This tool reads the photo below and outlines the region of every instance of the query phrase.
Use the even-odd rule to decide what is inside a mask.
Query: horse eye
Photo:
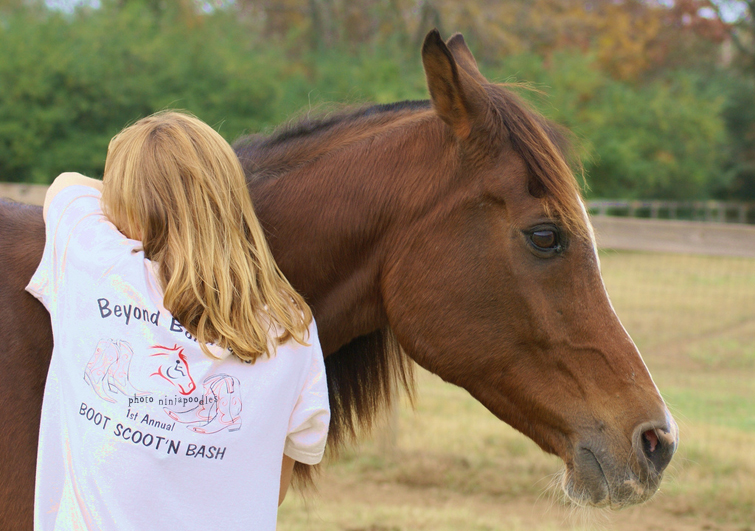
[[[551,230],[539,230],[531,233],[530,239],[535,246],[541,249],[555,249],[558,245],[558,240],[555,231]]]
[[[525,236],[528,241],[531,251],[542,258],[548,258],[559,254],[565,250],[565,242],[561,233],[557,227],[549,225],[541,225],[524,232]]]

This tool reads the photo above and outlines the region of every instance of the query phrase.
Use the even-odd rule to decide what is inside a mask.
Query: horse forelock
[[[573,155],[573,148],[567,131],[544,117],[517,95],[503,85],[490,85],[491,89],[488,93],[491,99],[493,114],[512,147],[522,158],[526,165],[533,185],[534,193],[541,198],[548,214],[559,219],[569,232],[584,236],[589,236],[589,229],[584,212],[580,188],[571,166],[576,166],[576,171],[581,172],[581,166]]]

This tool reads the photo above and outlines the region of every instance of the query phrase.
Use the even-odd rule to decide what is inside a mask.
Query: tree
[[[755,200],[755,0],[702,0],[695,3],[694,7],[706,9],[713,14],[715,19],[726,22],[725,26],[726,32],[736,52],[732,62],[735,69],[729,72],[725,89],[728,93],[727,103],[724,110],[724,115],[729,133],[728,157],[725,167],[731,179],[731,185],[718,191],[718,195],[723,198],[745,200]]]
[[[75,170],[94,176],[101,174],[109,139],[128,123],[164,108],[185,108],[217,128],[230,142],[246,131],[260,129],[283,118],[288,113],[279,106],[284,94],[280,81],[285,63],[276,48],[268,47],[250,52],[248,38],[243,28],[235,23],[230,13],[216,13],[211,16],[177,11],[155,12],[133,2],[120,5],[105,3],[102,9],[67,14],[52,12],[44,13],[19,11],[0,26],[0,113],[0,174],[5,181],[49,182],[58,172]]]
[[[743,56],[745,69],[749,70],[751,75],[755,75],[755,0],[704,0],[695,3],[701,8],[708,8],[713,12],[718,20],[723,21],[734,18],[732,23],[726,25],[727,32],[738,51]]]

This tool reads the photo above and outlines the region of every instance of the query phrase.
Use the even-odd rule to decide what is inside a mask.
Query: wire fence
[[[622,218],[595,216],[593,222],[601,255],[601,264],[606,287],[625,325],[640,347],[653,347],[715,336],[722,341],[727,341],[729,330],[734,334],[736,328],[755,320],[755,227],[746,225]]]

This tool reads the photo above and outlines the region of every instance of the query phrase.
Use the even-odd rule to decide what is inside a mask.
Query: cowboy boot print
[[[84,379],[93,389],[97,395],[109,402],[114,403],[117,401],[109,396],[104,386],[108,381],[108,377],[111,365],[117,361],[118,353],[111,339],[103,339],[98,342],[95,352],[90,359],[84,372]]]
[[[212,382],[205,381],[205,390],[210,392],[214,398],[213,408],[214,416],[205,424],[197,426],[188,426],[189,429],[197,433],[208,434],[216,433],[223,430],[237,431],[241,428],[242,420],[240,416],[242,408],[240,393],[240,381],[234,377],[222,374],[219,378],[213,378]]]
[[[213,375],[206,378],[203,383],[204,392],[201,404],[182,412],[174,411],[167,408],[163,408],[166,414],[175,421],[187,424],[202,422],[207,423],[215,416],[217,407],[214,394],[211,390],[214,383],[219,380],[223,379],[224,375]]]
[[[124,396],[140,396],[150,394],[149,392],[144,392],[137,389],[132,385],[129,378],[130,364],[133,357],[133,351],[129,343],[124,341],[116,341],[115,346],[117,353],[117,362],[112,364],[109,368],[108,373],[108,386],[112,392],[120,391]]]
[[[163,408],[166,414],[175,421],[188,424],[200,422],[208,422],[210,418],[215,415],[212,411],[214,404],[203,403],[189,410],[181,412],[172,411],[166,407]]]

